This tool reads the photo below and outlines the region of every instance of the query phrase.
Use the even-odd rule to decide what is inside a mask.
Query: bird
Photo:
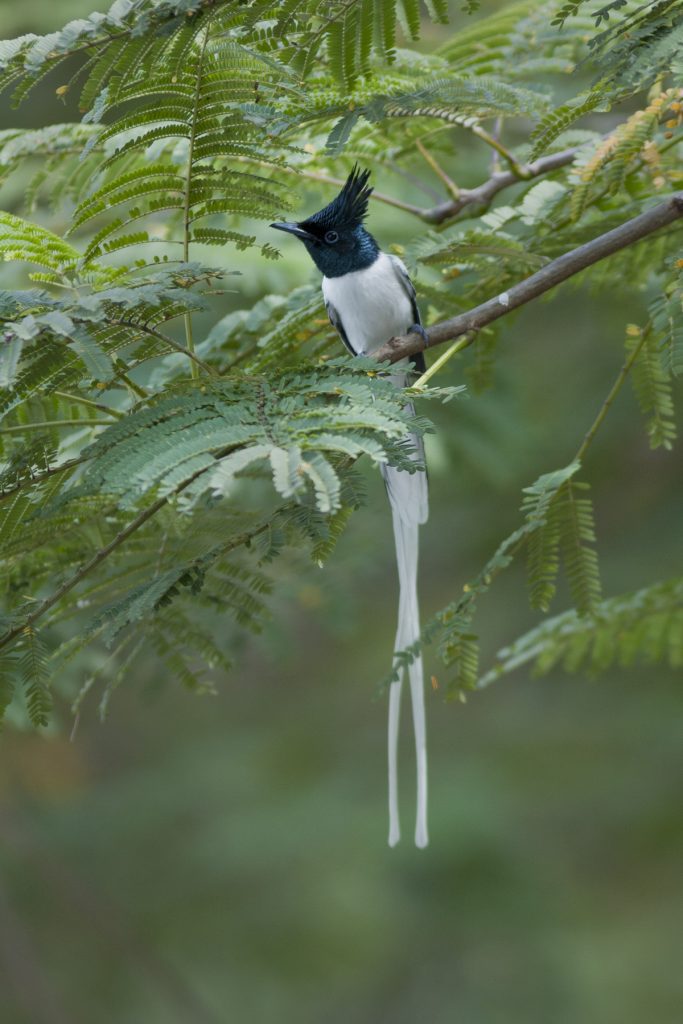
[[[406,268],[398,256],[384,252],[364,225],[373,188],[368,185],[370,171],[354,166],[339,193],[327,206],[300,222],[276,222],[270,226],[300,239],[322,275],[322,290],[329,319],[347,350],[353,355],[370,355],[391,337],[417,332],[428,343],[418,308],[415,289]],[[428,491],[422,438],[409,432],[406,439],[410,458],[421,467],[414,473],[385,464],[381,468],[391,509],[399,582],[399,609],[394,651],[401,651],[420,639],[420,625],[417,588],[419,528],[428,518]],[[388,761],[389,845],[394,847],[400,838],[398,803],[398,745],[401,690],[406,670],[409,677],[416,755],[417,793],[415,845],[422,848],[428,845],[426,716],[422,659],[419,653],[407,668],[395,662],[396,677],[390,685],[388,723]],[[405,386],[410,369],[404,362],[397,364],[389,379],[398,387]],[[426,370],[422,352],[413,357],[414,371],[420,374]],[[406,405],[412,414],[412,403]]]

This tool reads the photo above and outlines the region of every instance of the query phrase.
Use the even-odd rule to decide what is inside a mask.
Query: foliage
[[[583,616],[572,610],[546,620],[498,653],[495,664],[477,683],[479,688],[524,665],[532,663],[537,673],[545,674],[559,663],[569,672],[587,670],[595,675],[616,663],[625,668],[639,660],[650,662],[665,661],[675,668],[683,667],[683,580],[677,578],[652,585],[637,592],[602,601],[595,609],[595,614],[589,617]]]
[[[619,223],[680,184],[682,4],[518,2],[461,25],[433,52],[401,47],[419,38],[424,17],[444,24],[449,9],[439,0],[325,1],[117,0],[106,14],[92,14],[45,36],[26,36],[0,44],[0,85],[17,105],[47,87],[78,106],[81,122],[0,132],[0,180],[25,193],[24,209],[0,214],[0,255],[14,268],[0,302],[3,330],[0,355],[0,547],[4,563],[1,708],[23,689],[31,721],[42,726],[51,706],[50,676],[89,643],[110,648],[108,666],[88,675],[80,700],[100,682],[102,711],[147,640],[173,677],[202,692],[231,661],[238,626],[259,629],[267,616],[274,558],[307,549],[317,563],[327,558],[362,496],[356,460],[414,468],[403,441],[407,428],[421,434],[429,428],[373,362],[338,358],[317,287],[306,285],[220,316],[215,312],[243,257],[278,260],[274,242],[261,240],[261,223],[301,206],[296,184],[338,182],[357,160],[396,185],[375,197],[437,227],[403,248],[434,322],[497,294],[556,256]],[[618,623],[629,599],[602,598],[595,529],[586,456],[604,414],[567,468],[543,474],[524,492],[523,519],[463,592],[425,627],[423,642],[435,640],[457,690],[478,685],[477,603],[519,551],[526,550],[531,604],[547,613],[562,569],[576,610],[567,613],[577,635]],[[679,235],[674,228],[596,268],[590,283],[607,291],[630,279],[645,295],[643,327],[627,327],[627,362],[615,389],[631,374],[651,445],[669,448],[674,441],[672,379],[683,365]],[[510,175],[513,187],[493,205],[463,203],[461,140],[479,148],[477,174]],[[400,198],[402,175],[420,181],[427,167],[452,205],[441,218]],[[494,386],[499,326],[478,338],[469,375],[478,387]],[[542,176],[529,160],[567,150],[570,156]],[[458,389],[419,387],[408,392],[414,400],[451,398]],[[647,631],[633,630],[634,656]]]

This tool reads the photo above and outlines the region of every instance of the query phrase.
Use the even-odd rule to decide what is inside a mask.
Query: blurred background
[[[291,558],[279,565],[272,624],[260,639],[245,639],[237,667],[212,698],[188,695],[143,657],[115,696],[104,725],[87,701],[73,742],[67,703],[49,736],[7,730],[0,739],[0,1020],[5,1024],[217,1024],[224,1021],[430,1024],[673,1024],[681,1020],[683,981],[680,964],[683,822],[680,797],[683,736],[679,678],[658,667],[619,671],[597,680],[559,674],[536,680],[521,672],[462,703],[445,701],[439,673],[429,693],[431,845],[425,852],[412,847],[414,784],[408,708],[404,707],[401,793],[404,839],[393,852],[386,845],[385,699],[375,690],[390,661],[397,595],[389,513],[377,475],[368,472],[369,498],[323,571]],[[642,319],[642,301],[626,283],[621,295],[565,290],[521,313],[502,333],[494,390],[433,410],[437,433],[429,441],[432,516],[422,535],[421,602],[425,619],[454,596],[517,524],[521,487],[570,460],[620,367],[625,323]],[[606,596],[670,575],[680,541],[683,487],[679,453],[650,452],[632,395],[625,389],[592,449],[585,474],[594,488]],[[273,264],[239,253],[240,279],[219,314],[313,279],[302,250],[284,240],[285,259]],[[479,611],[488,657],[536,620],[526,605],[523,566],[500,577]],[[36,0],[20,5],[2,0],[1,36],[47,31],[95,8],[89,0]],[[49,82],[18,112],[1,107],[0,128],[76,119]],[[419,236],[420,223],[376,203],[370,226],[384,245]],[[464,186],[485,177],[488,154],[456,135]],[[425,27],[427,49],[466,20],[455,4],[451,27]],[[311,211],[330,198],[327,192],[301,189],[302,209]],[[0,195],[6,209],[20,209],[17,182]],[[410,187],[391,178],[383,187],[410,200]],[[442,379],[462,381],[465,359]],[[65,692],[83,682],[83,668],[76,667]]]

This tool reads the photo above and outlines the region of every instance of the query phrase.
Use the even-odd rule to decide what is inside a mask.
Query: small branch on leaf
[[[499,155],[495,149],[491,157],[490,172],[492,175],[497,173],[501,170]],[[503,124],[504,122],[502,116],[500,116],[496,119],[492,134],[495,139],[499,139],[502,133]]]
[[[0,436],[10,433],[27,431],[32,430],[39,430],[45,428],[55,428],[79,426],[84,427],[107,426],[112,426],[113,420],[79,418],[68,418],[65,419],[35,422],[4,427],[0,429]]]
[[[484,590],[488,590],[492,583],[512,562],[529,539],[529,532],[520,527],[499,544],[493,557],[488,561],[473,582],[464,588],[464,593],[450,613],[450,621],[460,615],[467,614],[470,607],[474,605],[479,594]],[[587,452],[614,401],[624,384],[646,340],[647,332],[643,331],[641,338],[622,366],[614,382],[570,463],[582,463]],[[486,686],[492,680],[491,672],[483,677]],[[550,499],[551,504],[557,500],[557,491]],[[505,560],[498,557],[504,550]],[[414,649],[408,648],[403,654],[410,653]],[[450,358],[451,348],[445,355]],[[482,688],[478,681],[476,689]]]
[[[88,575],[103,562],[133,534],[151,519],[175,497],[181,493],[206,471],[204,465],[174,489],[172,493],[161,496],[135,516],[108,544],[101,548],[84,563],[50,595],[36,604],[31,612],[0,636],[0,650],[10,644],[20,636],[26,628],[32,625],[56,604]],[[225,553],[245,544],[269,528],[270,520],[269,519],[254,529],[235,536],[225,546]],[[235,449],[230,446],[215,457],[217,462]]]
[[[453,198],[432,207],[422,207],[411,204],[381,192],[373,191],[371,199],[412,214],[427,223],[439,225],[455,217],[468,207],[487,207],[499,192],[523,180],[531,180],[559,169],[573,162],[580,147],[573,147],[539,159],[529,164],[520,164],[513,159],[514,169],[493,172],[489,179],[472,189],[460,188],[449,179],[450,185],[442,178]],[[344,185],[344,179],[309,170],[292,168],[293,173],[308,179],[340,187]],[[494,151],[498,153],[498,147],[494,146]],[[491,143],[497,141],[491,138]]]
[[[191,196],[193,179],[192,175],[197,128],[197,122],[203,77],[204,58],[209,38],[209,30],[208,25],[203,31],[203,37],[199,50],[196,74],[196,83],[193,100],[184,190],[183,213],[183,259],[188,264],[190,257]],[[195,349],[193,336],[192,317],[191,312],[185,312],[184,321],[186,341],[186,353],[191,359],[190,367],[192,378],[198,378],[201,361],[197,360],[194,353]]]
[[[132,395],[144,400],[149,397],[149,392],[142,386],[133,381],[129,376],[130,370],[141,364],[142,361],[131,366],[126,365],[120,356],[117,360],[117,371],[111,382],[112,387],[117,381],[121,381],[129,390]]]
[[[501,157],[508,165],[512,174],[516,180],[524,180],[532,176],[527,165],[519,163],[512,153],[494,136],[478,125],[474,125],[470,129],[473,133],[493,149],[495,153]]]
[[[450,194],[455,201],[460,200],[461,190],[443,169],[438,162],[426,148],[423,144],[420,139],[416,139],[415,143],[418,150],[425,161],[443,183]]]
[[[21,479],[0,491],[0,501],[11,496],[17,492],[25,488],[41,482],[45,479],[58,473],[66,472],[88,461],[87,457],[80,456]]]
[[[471,206],[478,207],[487,207],[499,192],[523,180],[531,180],[559,169],[573,162],[578,152],[579,147],[573,147],[539,159],[531,163],[517,166],[517,170],[494,171],[489,179],[472,189],[460,189],[460,198],[447,201],[431,208],[422,209],[417,215],[427,223],[440,224],[455,217],[464,209]]]
[[[162,332],[145,324],[134,322],[136,321],[114,320],[107,321],[113,325],[133,328],[159,340],[189,358],[196,366],[201,367],[208,375],[219,376],[218,371],[213,367],[203,361],[196,353]],[[143,393],[140,397],[147,397],[147,393]]]
[[[647,339],[648,331],[644,329],[639,340],[622,366],[616,379],[591,426],[585,435],[582,443],[577,451],[573,461],[582,462],[585,455],[614,401],[626,380]]]
[[[124,417],[125,413],[107,406],[106,404],[93,401],[84,397],[56,390],[53,394],[70,402],[92,408],[107,414],[114,418],[119,419]]]
[[[475,332],[543,294],[562,282],[603,259],[637,242],[683,217],[683,193],[675,193],[665,202],[557,258],[529,277],[471,310],[427,328],[427,342],[418,334],[391,338],[372,355],[377,361],[394,363],[398,360],[460,337],[471,332]],[[463,339],[463,349],[474,338],[467,340]]]
[[[162,496],[142,511],[104,547],[100,549],[74,573],[69,577],[50,595],[36,604],[32,612],[11,628],[0,639],[0,649],[8,645],[24,632],[27,626],[30,626],[76,586],[79,582],[102,562],[132,534],[157,513],[169,500],[168,496]],[[188,480],[185,484],[186,487],[192,480]]]

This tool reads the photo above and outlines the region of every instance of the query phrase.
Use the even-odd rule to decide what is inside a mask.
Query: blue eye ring
[[[339,236],[337,232],[333,230],[326,232],[324,238],[325,242],[329,244],[333,244],[337,242],[339,238]]]

